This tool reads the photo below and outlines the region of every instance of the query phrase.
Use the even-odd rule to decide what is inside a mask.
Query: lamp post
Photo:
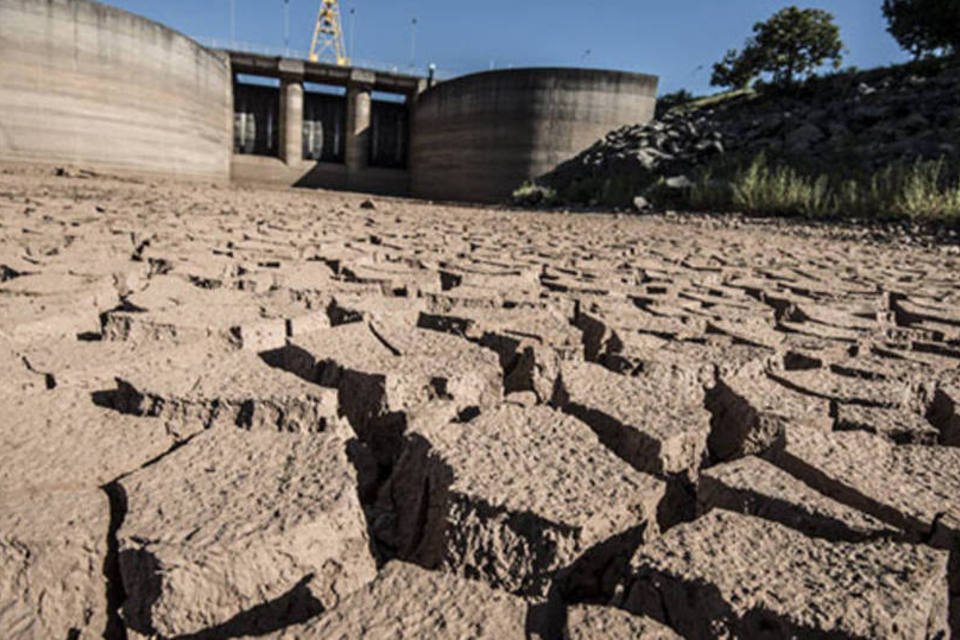
[[[289,44],[290,34],[289,5],[289,0],[283,0],[284,28],[284,46],[285,54],[288,58],[290,54]]]
[[[236,49],[236,0],[229,0],[230,20],[230,49]]]
[[[348,44],[350,50],[349,57],[354,60],[356,56],[356,41],[355,37],[356,27],[356,8],[350,8],[350,41]]]
[[[414,16],[411,23],[411,58],[410,67],[414,69],[416,65],[415,61],[416,57],[416,31],[418,23],[418,19]]]

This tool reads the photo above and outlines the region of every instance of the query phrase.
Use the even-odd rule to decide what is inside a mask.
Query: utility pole
[[[236,31],[236,0],[229,0],[230,14],[230,48],[233,49],[237,48],[236,43],[237,38]]]
[[[411,60],[410,65],[411,69],[416,67],[416,31],[418,23],[418,19],[414,17],[411,24]]]
[[[350,40],[348,44],[350,58],[355,59],[356,57],[356,41],[355,37],[356,27],[356,8],[350,8]]]
[[[289,2],[289,0],[283,0],[284,28],[284,44],[285,54],[288,58],[290,54],[289,42],[290,38]]]

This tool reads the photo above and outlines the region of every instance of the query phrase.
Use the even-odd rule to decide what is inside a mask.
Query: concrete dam
[[[516,69],[472,74],[430,86],[423,77],[239,52],[208,49],[163,25],[91,0],[0,0],[0,161],[80,165],[101,170],[204,179],[351,190],[443,200],[501,202],[524,180],[539,176],[621,125],[649,122],[653,115],[658,81],[655,76],[615,71],[555,68]]]

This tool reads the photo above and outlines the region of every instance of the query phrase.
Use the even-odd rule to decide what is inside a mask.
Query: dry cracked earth
[[[319,192],[256,190],[8,169],[0,174],[0,626],[1,638],[675,638],[947,638],[960,617],[960,262],[950,250],[880,242],[820,228],[721,219],[513,213]]]

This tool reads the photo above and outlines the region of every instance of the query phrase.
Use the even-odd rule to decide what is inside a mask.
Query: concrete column
[[[406,94],[406,101],[408,116],[407,161],[407,171],[412,174],[416,160],[414,153],[414,142],[416,139],[416,112],[420,99],[420,95],[429,89],[430,87],[427,79],[420,79],[412,90]]]
[[[350,81],[347,88],[347,123],[345,143],[345,162],[349,173],[360,171],[368,166],[371,128],[371,95],[374,78],[372,73],[355,69],[351,71]]]
[[[288,165],[294,165],[302,163],[303,133],[304,88],[301,80],[282,77],[280,91],[280,143],[279,147],[281,159]]]

